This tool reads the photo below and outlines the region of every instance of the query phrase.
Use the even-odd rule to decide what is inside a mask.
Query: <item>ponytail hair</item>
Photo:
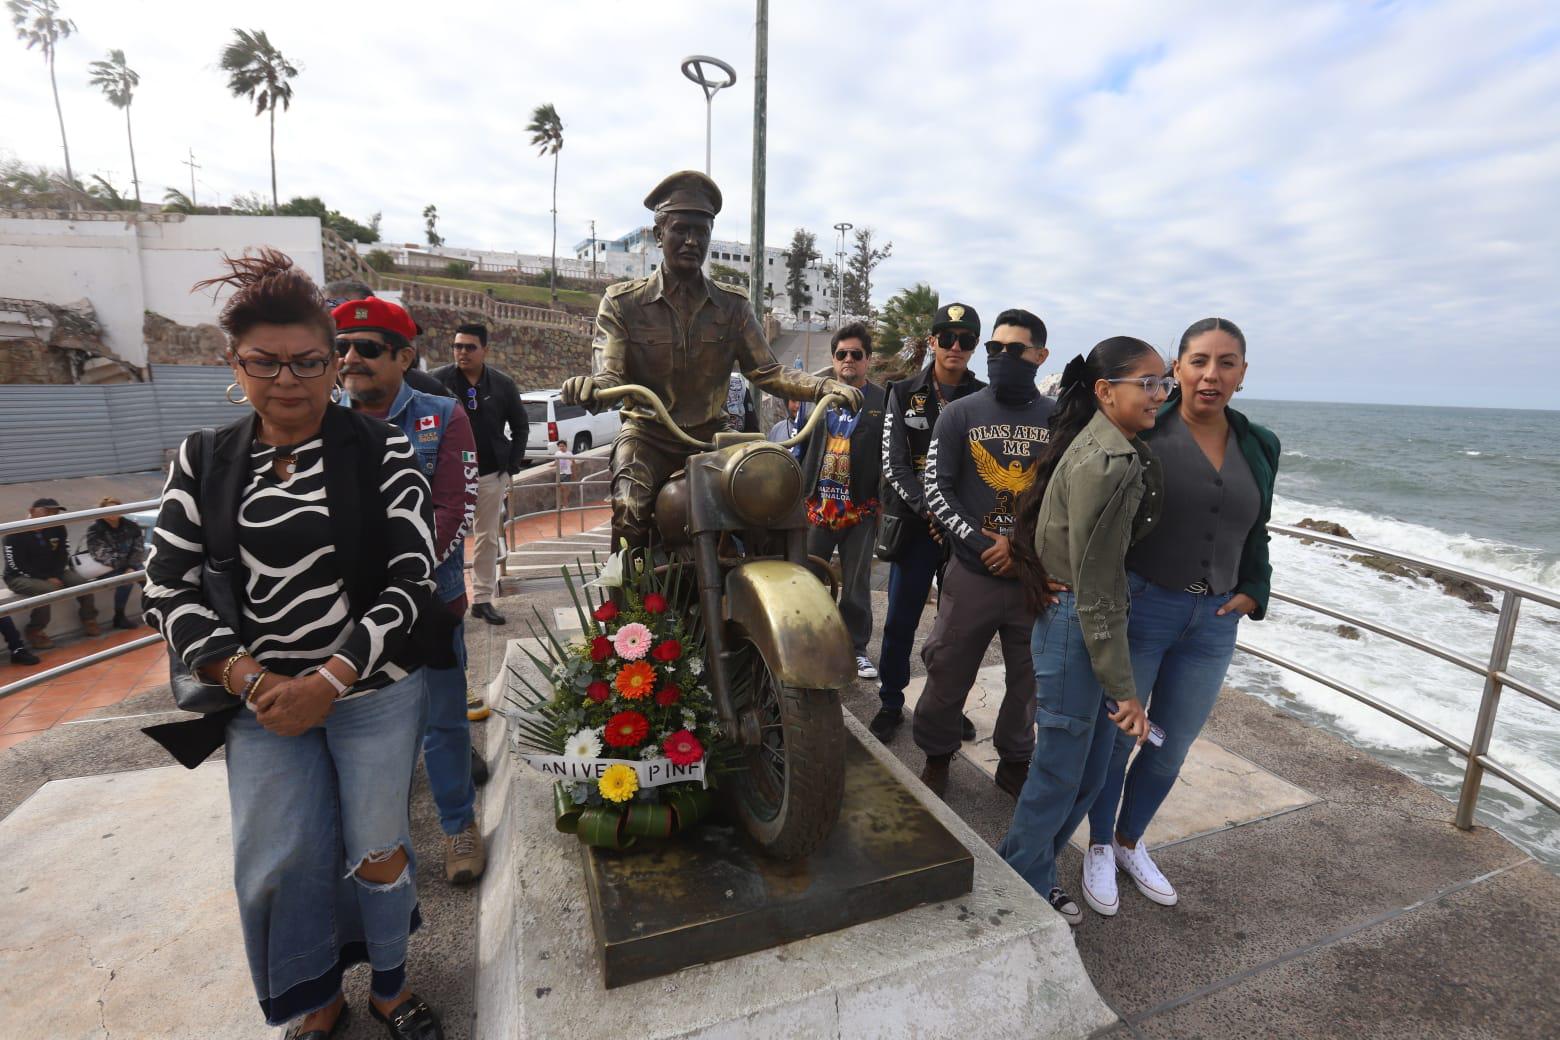
[[[1062,375],[1057,406],[1051,417],[1049,440],[1036,463],[1035,479],[1019,499],[1010,549],[1016,560],[1028,608],[1036,614],[1043,612],[1048,595],[1047,577],[1035,547],[1038,517],[1049,482],[1060,460],[1099,409],[1094,387],[1098,380],[1120,377],[1137,365],[1146,354],[1158,355],[1156,349],[1146,342],[1133,337],[1117,336],[1098,342],[1086,357],[1080,354],[1067,363]]]
[[[290,257],[270,247],[263,247],[255,254],[235,258],[224,255],[223,262],[228,269],[228,274],[203,280],[192,286],[192,292],[211,287],[227,287],[235,291],[221,311],[218,323],[227,335],[231,350],[256,324],[310,325],[320,332],[327,347],[333,342],[336,329],[324,296],[308,274],[296,266]]]

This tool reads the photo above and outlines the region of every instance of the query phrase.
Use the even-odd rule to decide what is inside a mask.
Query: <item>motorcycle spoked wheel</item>
[[[822,843],[837,822],[843,793],[845,734],[838,692],[830,690],[800,689],[781,684],[751,640],[740,639],[731,686],[739,715],[757,714],[763,741],[757,746],[742,749],[746,767],[728,785],[730,806],[746,831],[767,854],[786,861],[806,857]]]

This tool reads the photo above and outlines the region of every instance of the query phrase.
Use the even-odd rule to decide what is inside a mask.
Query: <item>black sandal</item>
[[[285,1035],[284,1040],[333,1040],[344,1029],[350,1018],[350,1005],[344,1002],[336,1020],[328,1031],[316,1029],[305,1032],[300,1032],[289,1030]]]
[[[374,1018],[384,1023],[391,1040],[444,1040],[442,1025],[437,1013],[419,997],[412,993],[386,1016],[371,1001],[370,1010]]]

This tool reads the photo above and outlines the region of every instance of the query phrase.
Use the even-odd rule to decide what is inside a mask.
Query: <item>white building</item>
[[[645,277],[657,270],[662,260],[662,252],[655,240],[652,227],[645,225],[617,239],[583,240],[575,245],[575,258],[589,269],[593,244],[596,270],[605,271],[612,280]],[[837,289],[832,282],[826,283],[823,270],[816,262],[805,270],[803,281],[811,302],[794,305],[787,291],[786,250],[766,246],[764,260],[764,288],[774,292],[773,299],[764,301],[778,314],[787,315],[798,321],[808,321],[819,311],[831,313],[835,310],[833,300]],[[753,262],[751,245],[733,240],[712,240],[705,266],[706,273],[713,276],[715,264],[740,272],[742,286],[746,287]]]

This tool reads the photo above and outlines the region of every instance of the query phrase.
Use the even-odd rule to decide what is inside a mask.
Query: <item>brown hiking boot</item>
[[[476,881],[485,870],[485,853],[481,834],[477,824],[474,820],[462,831],[446,838],[445,862],[446,878],[451,884],[462,885]]]
[[[920,776],[921,782],[940,798],[944,798],[947,787],[952,753],[938,755],[928,755]]]
[[[83,627],[85,635],[89,637],[96,637],[100,636],[102,631],[96,620],[83,620]]]
[[[54,643],[47,635],[43,628],[27,628],[26,633],[26,641],[32,649],[50,649],[54,647]]]
[[[1017,800],[1024,785],[1030,765],[1029,760],[1001,760],[998,765],[994,778],[995,786]]]

